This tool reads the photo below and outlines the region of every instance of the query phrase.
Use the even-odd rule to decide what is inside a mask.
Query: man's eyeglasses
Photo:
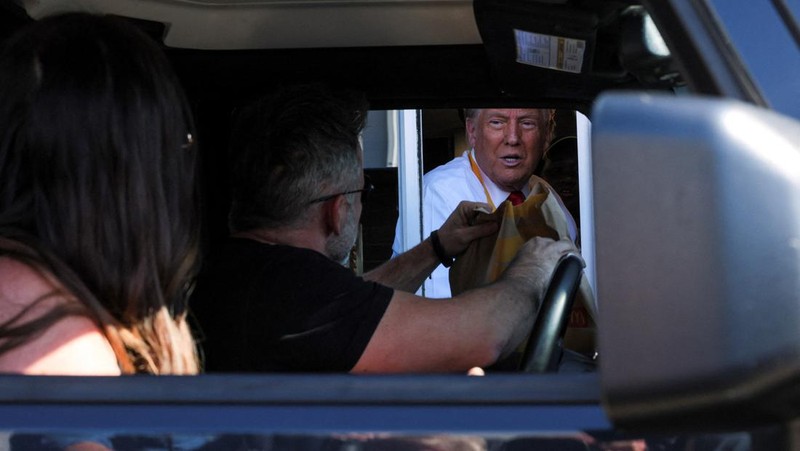
[[[371,181],[369,177],[365,175],[364,178],[364,188],[362,189],[342,192],[329,195],[312,200],[308,202],[309,205],[314,203],[323,202],[327,201],[336,197],[340,195],[344,195],[357,193],[361,193],[361,201],[363,205],[368,201],[369,195],[375,188]]]

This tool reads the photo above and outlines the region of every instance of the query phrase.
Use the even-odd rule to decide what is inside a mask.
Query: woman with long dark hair
[[[186,300],[198,266],[198,207],[193,122],[181,88],[163,53],[154,41],[124,20],[83,14],[69,14],[39,20],[9,39],[0,55],[0,372],[63,374],[197,373],[196,349],[186,322]]]

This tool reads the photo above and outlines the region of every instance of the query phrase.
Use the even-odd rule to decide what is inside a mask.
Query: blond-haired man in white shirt
[[[427,236],[442,225],[461,200],[484,202],[495,208],[512,195],[512,199],[521,195],[523,199],[530,194],[530,188],[536,181],[544,181],[533,174],[551,141],[554,127],[554,109],[467,109],[465,113],[466,119],[466,133],[471,149],[447,163],[432,170],[423,177],[422,208],[423,218],[423,236]],[[424,296],[431,298],[450,298],[449,269],[441,264],[424,283]],[[577,230],[574,220],[562,203],[570,228],[570,235],[574,242],[577,238]],[[393,254],[397,255],[403,252],[398,234],[393,245]],[[561,202],[554,190],[549,189]]]

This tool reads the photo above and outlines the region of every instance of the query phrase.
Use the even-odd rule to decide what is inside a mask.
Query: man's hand
[[[476,202],[462,201],[438,230],[439,238],[447,257],[454,257],[464,252],[470,243],[476,239],[489,235],[497,231],[499,224],[496,222],[488,222],[476,225],[472,225],[475,218],[481,213],[488,213],[492,210],[488,204]]]
[[[440,264],[440,258],[433,245],[433,239],[427,240],[395,258],[364,274],[365,279],[381,283],[394,289],[411,293],[415,292],[436,267]],[[495,232],[499,226],[496,222],[490,222],[478,225],[470,225],[473,219],[482,211],[488,212],[490,208],[487,204],[463,201],[449,217],[438,231],[439,243],[443,249],[446,257],[453,257],[463,252],[471,241]]]
[[[502,276],[503,279],[514,279],[518,281],[524,281],[525,285],[533,287],[537,294],[536,299],[541,299],[553,273],[559,261],[568,254],[574,254],[580,258],[580,253],[572,242],[567,239],[556,241],[549,238],[535,237],[526,242],[519,250],[516,256]]]

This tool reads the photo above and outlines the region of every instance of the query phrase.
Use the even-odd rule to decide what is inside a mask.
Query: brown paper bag
[[[533,177],[531,183],[531,191],[524,203],[514,206],[509,202],[503,202],[492,214],[481,214],[476,221],[495,221],[500,218],[500,226],[497,233],[472,242],[465,252],[457,258],[450,270],[449,276],[451,289],[454,296],[467,290],[486,285],[498,279],[517,253],[518,249],[529,239],[538,236],[555,239],[570,238],[568,222],[563,209],[548,185],[537,177]],[[570,317],[570,321],[564,341],[565,347],[592,357],[596,348],[596,338],[595,305],[591,288],[583,276]]]

